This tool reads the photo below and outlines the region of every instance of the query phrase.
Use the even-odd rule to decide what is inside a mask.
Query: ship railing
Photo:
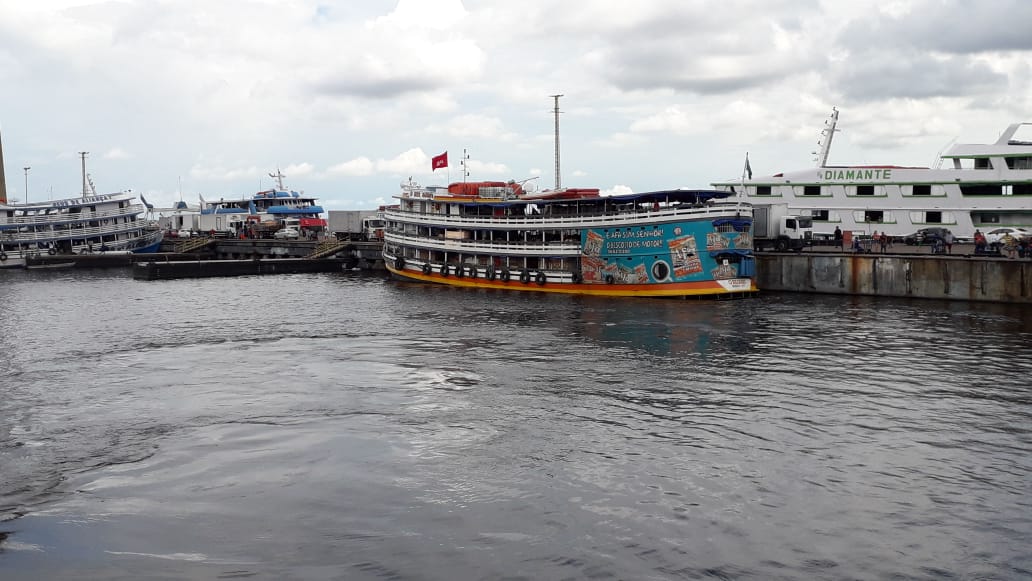
[[[139,222],[131,222],[129,223],[115,223],[92,227],[62,227],[39,230],[16,231],[8,230],[0,233],[0,240],[26,242],[41,242],[108,235],[126,234],[136,232],[142,233],[144,229]]]
[[[0,216],[0,224],[13,225],[32,225],[58,223],[68,223],[109,219],[142,214],[146,210],[142,204],[131,204],[124,207],[106,211],[99,211],[95,212],[87,211],[75,213],[63,212],[53,212],[42,215],[20,216],[12,217]]]
[[[673,221],[684,218],[694,219],[724,217],[737,211],[734,206],[707,206],[696,208],[662,208],[654,210],[617,211],[606,213],[595,213],[566,216],[559,214],[540,214],[497,216],[457,216],[434,213],[412,212],[389,210],[385,212],[385,219],[389,220],[394,219],[406,223],[445,226],[492,228],[516,228],[523,227],[535,229],[554,228],[571,228],[619,226],[625,223],[638,223],[645,219],[652,220],[656,219]]]
[[[496,241],[451,239],[440,237],[429,238],[420,236],[413,236],[397,233],[385,233],[385,241],[410,246],[416,246],[429,249],[463,252],[477,252],[497,254],[560,255],[578,255],[581,250],[580,240],[574,241]]]

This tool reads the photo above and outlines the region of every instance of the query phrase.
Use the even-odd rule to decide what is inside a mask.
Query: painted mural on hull
[[[738,263],[721,259],[728,254],[747,254],[753,244],[749,232],[713,232],[708,222],[688,222],[644,227],[612,228],[593,228],[582,231],[582,250],[581,265],[584,283],[625,284],[655,284],[677,282],[701,282],[709,280],[726,280],[748,275],[739,271]]]

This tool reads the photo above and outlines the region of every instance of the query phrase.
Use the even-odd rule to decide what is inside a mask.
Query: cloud
[[[128,152],[118,147],[114,147],[103,154],[102,158],[116,160],[120,159],[127,159],[131,157]]]

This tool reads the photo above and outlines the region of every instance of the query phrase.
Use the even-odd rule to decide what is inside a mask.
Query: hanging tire
[[[524,284],[529,284],[531,276],[528,270],[525,269],[520,272],[519,278],[520,282]]]
[[[465,273],[465,269],[463,265],[459,264],[460,265],[456,265],[456,268],[455,273],[458,278],[460,278],[464,277]]]
[[[473,279],[477,278],[477,269],[475,265],[471,265],[467,267],[468,271],[467,273],[471,279]]]
[[[539,271],[536,275],[535,280],[538,285],[541,286],[545,285],[547,280],[545,273]]]
[[[495,269],[493,265],[489,265],[485,271],[485,276],[489,281],[493,281],[496,277],[496,273]]]
[[[500,274],[500,279],[501,281],[506,283],[510,281],[511,273],[508,268],[503,268]]]
[[[449,265],[445,263],[440,266],[440,271],[441,275],[447,277],[449,274]]]
[[[571,278],[573,283],[578,284],[582,282],[583,281],[583,277],[580,272],[572,271]]]
[[[614,276],[611,274],[607,274],[605,277],[605,282],[608,284],[614,284],[615,280]]]
[[[432,268],[430,264],[428,263],[424,263],[422,267],[422,273],[425,275],[430,275],[432,272]]]
[[[8,257],[6,253],[2,252],[0,252],[0,262],[2,262],[6,261]]]
[[[405,265],[405,261],[403,257],[397,257],[394,264],[395,268],[395,270],[399,271],[404,269]]]

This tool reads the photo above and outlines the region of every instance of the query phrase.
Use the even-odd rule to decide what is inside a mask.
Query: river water
[[[0,272],[0,579],[903,579],[1028,579],[1032,572],[1032,312],[1025,307],[912,300],[778,294],[727,302],[535,296],[403,284],[354,273],[144,282],[119,272]]]

